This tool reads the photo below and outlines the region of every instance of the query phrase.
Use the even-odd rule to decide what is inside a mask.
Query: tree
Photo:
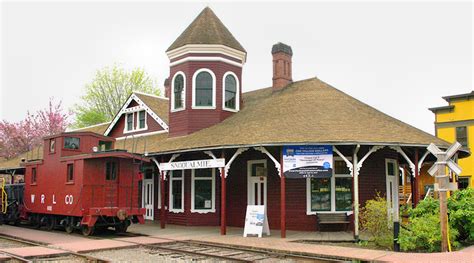
[[[50,98],[48,107],[40,110],[33,114],[28,113],[24,120],[17,122],[9,122],[5,120],[0,122],[0,157],[8,159],[15,157],[32,149],[42,144],[42,138],[51,135],[63,132],[68,127],[70,114],[64,112],[61,101],[56,104],[52,98]]]
[[[133,91],[138,91],[159,96],[160,92],[152,78],[141,68],[135,68],[129,72],[115,64],[112,68],[106,67],[97,71],[95,77],[92,82],[86,85],[86,90],[85,95],[81,97],[82,102],[74,107],[74,112],[76,116],[76,121],[74,126],[79,128],[105,122],[112,120]]]

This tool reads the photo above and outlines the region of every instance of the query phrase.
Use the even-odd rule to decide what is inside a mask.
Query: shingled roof
[[[232,34],[209,7],[206,7],[184,31],[172,44],[166,51],[170,51],[188,44],[219,44],[227,46],[243,52],[246,52],[240,43],[236,40]]]
[[[252,145],[268,145],[316,143],[355,143],[426,146],[433,142],[441,147],[450,146],[447,142],[381,112],[329,85],[316,78],[313,78],[292,83],[281,91],[273,91],[271,87],[243,94],[244,106],[240,112],[213,126],[185,136],[166,139],[148,148],[148,152],[154,152],[159,153],[221,147]]]

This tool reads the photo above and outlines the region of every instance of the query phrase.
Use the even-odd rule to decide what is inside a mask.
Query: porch
[[[214,242],[226,244],[243,245],[249,245],[249,240],[265,240],[265,243],[272,242],[279,240],[281,235],[280,230],[272,228],[270,236],[263,235],[262,238],[255,237],[249,238],[243,238],[244,229],[240,227],[227,227],[226,235],[220,235],[219,231],[219,226],[187,226],[171,224],[167,224],[165,229],[160,228],[160,222],[147,220],[145,224],[133,224],[129,227],[128,232],[133,233],[152,236],[157,236],[164,239],[183,240],[197,240],[205,242]],[[322,232],[320,231],[300,231],[286,230],[286,242],[302,241],[323,242],[333,243],[340,242],[354,242],[353,231]],[[362,233],[362,239],[366,240],[366,235]]]

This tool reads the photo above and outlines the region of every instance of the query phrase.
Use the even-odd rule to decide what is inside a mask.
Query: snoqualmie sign
[[[223,158],[219,158],[217,159],[196,160],[190,161],[173,162],[165,163],[160,163],[160,170],[166,171],[173,170],[197,169],[216,168],[226,167],[225,166],[225,159]]]

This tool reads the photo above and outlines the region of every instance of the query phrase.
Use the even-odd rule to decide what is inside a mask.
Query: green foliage
[[[82,102],[75,106],[73,110],[76,116],[76,121],[74,126],[78,128],[100,123],[112,120],[115,115],[120,109],[123,104],[133,91],[137,91],[157,95],[161,95],[152,78],[141,68],[136,68],[130,71],[127,71],[116,64],[112,68],[107,67],[97,71],[95,78],[86,86],[86,91],[85,95],[81,97]]]
[[[452,229],[456,229],[459,233],[458,240],[464,242],[474,242],[474,189],[469,188],[464,190],[454,192],[454,193],[448,200],[448,205],[449,217],[450,225]]]
[[[372,241],[377,245],[381,247],[388,248],[392,248],[393,244],[393,239],[392,222],[388,220],[387,213],[387,203],[386,199],[382,197],[377,193],[376,197],[372,200],[368,200],[365,205],[361,210],[360,215],[360,220],[362,228],[365,231],[370,235]]]
[[[408,210],[409,216],[409,223],[401,228],[400,234],[398,240],[401,250],[406,251],[425,251],[432,252],[440,250],[441,238],[440,226],[439,205],[439,201],[432,198],[430,198],[421,201],[416,208]],[[449,233],[452,247],[456,247],[460,244],[456,240],[459,233],[457,229],[450,226]]]

